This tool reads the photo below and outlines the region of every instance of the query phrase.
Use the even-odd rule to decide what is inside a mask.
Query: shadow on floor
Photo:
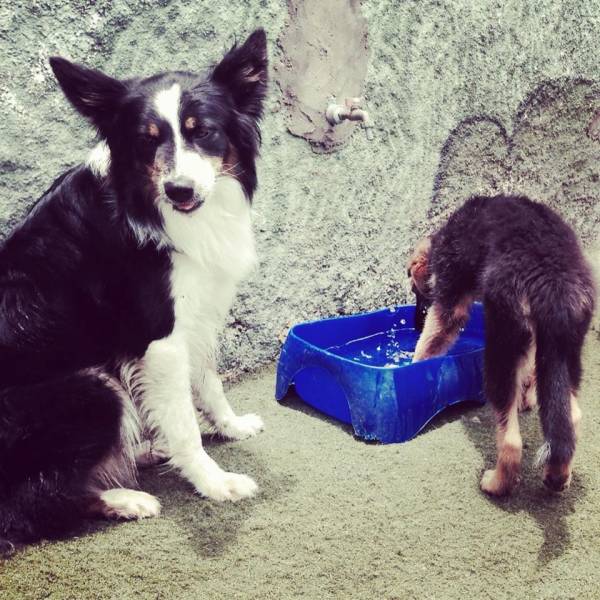
[[[228,547],[235,544],[243,524],[256,510],[259,505],[269,503],[289,493],[298,483],[294,475],[283,473],[276,473],[266,468],[254,453],[240,446],[240,443],[232,442],[225,443],[221,438],[213,437],[205,441],[210,454],[225,471],[248,474],[259,484],[259,491],[256,497],[233,503],[229,502],[218,503],[201,497],[194,491],[193,487],[176,472],[163,465],[142,471],[140,475],[140,485],[145,491],[160,496],[163,504],[162,517],[171,521],[182,529],[192,550],[199,556],[207,558],[222,555]]]
[[[541,468],[535,465],[535,454],[542,441],[537,411],[535,410],[521,415],[520,422],[524,445],[524,458],[522,468],[521,483],[509,498],[487,499],[502,510],[514,514],[524,511],[530,514],[543,532],[544,541],[538,552],[538,565],[544,566],[563,555],[572,546],[571,537],[567,522],[567,516],[575,511],[575,506],[587,493],[585,481],[575,470],[570,489],[562,494],[552,493],[543,486],[541,479]],[[485,468],[492,468],[496,460],[495,437],[495,421],[490,407],[474,402],[465,402],[447,408],[433,419],[416,437],[424,435],[460,419],[469,439],[481,454],[484,460]],[[324,421],[354,436],[352,427],[327,416],[306,404],[291,389],[282,401],[284,406]],[[355,437],[359,441],[368,444],[378,444]]]
[[[353,436],[356,440],[368,444],[379,444],[378,440],[366,440],[355,435],[353,427],[326,415],[307,404],[297,395],[292,384],[286,395],[281,401],[281,405],[318,419],[336,427],[349,435]],[[481,407],[480,402],[467,402],[456,404],[447,408],[433,418],[415,437],[421,436],[462,418]]]
[[[162,505],[160,519],[180,528],[190,547],[198,556],[205,558],[220,556],[236,543],[244,522],[263,504],[270,503],[288,494],[297,484],[297,478],[291,474],[274,472],[266,468],[253,452],[241,446],[244,442],[228,442],[217,436],[203,436],[203,442],[210,455],[225,471],[248,474],[259,484],[259,491],[255,497],[237,502],[217,502],[201,497],[181,475],[167,465],[163,464],[141,469],[138,477],[139,489],[159,497]],[[114,527],[119,527],[120,523],[94,519],[85,522],[77,535],[82,536],[105,532]]]
[[[571,537],[566,517],[575,511],[576,504],[585,497],[587,490],[585,480],[574,472],[570,489],[560,494],[551,492],[544,487],[541,478],[541,468],[535,465],[535,455],[542,442],[537,409],[521,415],[520,420],[521,432],[524,444],[524,456],[521,475],[521,482],[510,497],[488,499],[501,510],[514,514],[524,511],[532,517],[543,532],[544,541],[538,552],[538,565],[544,566],[563,555],[572,545]],[[477,411],[475,418],[463,418],[463,425],[468,437],[484,459],[485,468],[493,468],[496,459],[495,438],[495,420],[490,406],[486,406]]]
[[[476,415],[478,410],[481,408],[481,403],[474,401],[464,401],[445,408],[442,412],[437,415],[418,433],[416,437],[424,435],[440,428],[448,424],[464,419],[469,418],[473,415]]]
[[[366,441],[354,436],[354,430],[352,426],[337,420],[315,409],[303,401],[297,394],[293,385],[292,384],[284,397],[280,402],[281,406],[294,410],[318,419],[338,428],[339,429],[361,441]]]

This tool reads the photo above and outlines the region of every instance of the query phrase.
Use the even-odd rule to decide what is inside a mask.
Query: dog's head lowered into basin
[[[144,79],[117,80],[102,73],[70,62],[63,58],[53,57],[49,62],[66,96],[78,111],[96,127],[102,140],[91,156],[89,165],[99,176],[109,175],[118,194],[118,210],[126,219],[139,241],[162,239],[166,222],[200,211],[208,204],[221,201],[220,192],[232,178],[239,182],[247,199],[251,199],[256,186],[255,160],[260,142],[259,123],[267,82],[266,41],[264,31],[256,30],[243,45],[232,48],[216,66],[204,75],[180,71],[164,73]]]
[[[418,242],[413,253],[409,259],[407,266],[407,274],[411,281],[412,292],[415,293],[416,298],[415,317],[415,327],[418,331],[422,331],[427,312],[432,303],[431,296],[432,285],[430,268],[429,265],[431,249],[431,237],[426,237]]]

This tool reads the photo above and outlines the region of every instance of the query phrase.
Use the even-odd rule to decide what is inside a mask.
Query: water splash
[[[381,332],[368,336],[351,340],[344,344],[328,347],[328,351],[341,357],[346,358],[361,364],[385,368],[396,368],[410,364],[414,355],[414,351],[419,335],[413,328],[394,328],[387,331]],[[478,340],[463,335],[448,353],[453,355],[471,351],[481,346]]]

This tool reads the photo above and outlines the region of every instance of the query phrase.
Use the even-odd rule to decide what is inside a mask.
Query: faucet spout
[[[368,111],[361,107],[362,102],[362,98],[347,98],[343,105],[336,102],[335,97],[331,97],[325,112],[326,119],[333,127],[345,120],[356,121],[362,122],[363,127],[366,131],[367,139],[372,141],[373,137],[373,131],[372,133],[373,124],[370,118]]]

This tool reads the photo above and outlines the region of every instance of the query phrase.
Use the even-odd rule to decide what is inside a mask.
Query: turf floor
[[[256,499],[222,506],[198,497],[177,474],[158,468],[142,473],[142,488],[159,496],[164,509],[159,519],[119,524],[91,523],[87,533],[73,540],[30,547],[0,565],[0,599],[20,599],[283,599],[294,598],[449,599],[484,598],[580,599],[600,597],[600,341],[592,334],[586,347],[584,383],[580,397],[584,416],[572,487],[562,495],[548,495],[532,462],[541,437],[536,413],[527,413],[521,419],[526,448],[522,483],[511,499],[492,501],[480,493],[477,481],[485,465],[492,464],[494,453],[493,422],[489,407],[462,406],[446,413],[410,443],[393,445],[368,444],[354,438],[350,430],[309,410],[293,395],[281,406],[273,400],[274,368],[269,368],[231,387],[228,394],[237,411],[257,411],[266,420],[267,430],[255,439],[233,443],[207,440],[208,452],[225,468],[252,475],[261,487]]]

